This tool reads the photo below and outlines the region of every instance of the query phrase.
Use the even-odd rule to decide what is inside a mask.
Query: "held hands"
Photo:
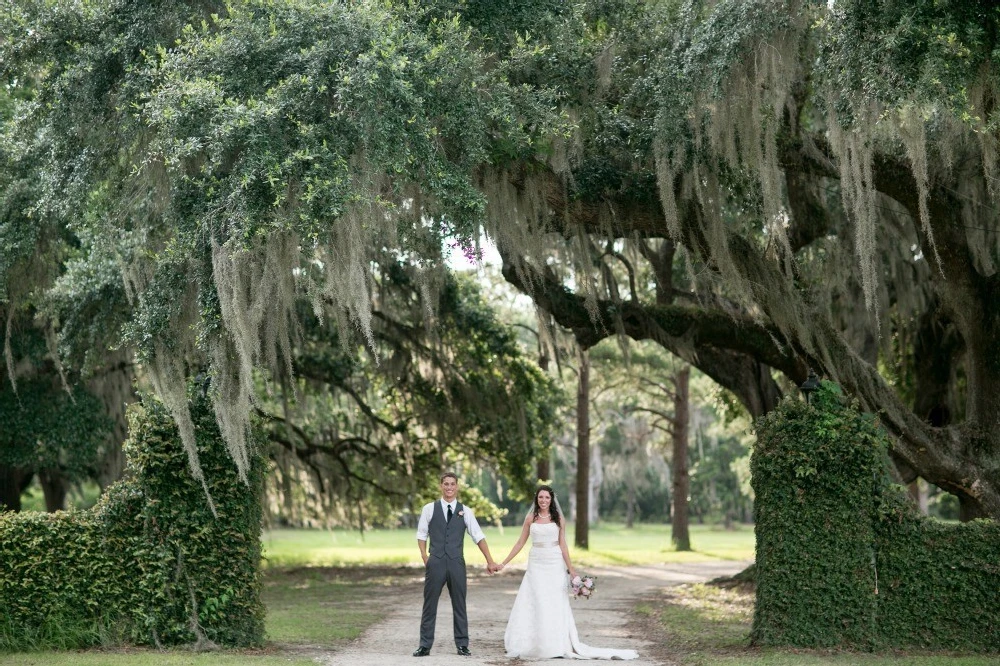
[[[503,563],[498,563],[494,561],[487,562],[487,570],[491,575],[501,571],[504,567]]]

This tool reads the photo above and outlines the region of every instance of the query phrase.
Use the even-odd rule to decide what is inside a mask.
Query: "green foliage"
[[[301,335],[294,348],[295,391],[285,384],[268,396],[260,389],[262,409],[270,415],[267,426],[276,473],[268,484],[269,516],[282,524],[396,526],[401,512],[412,509],[415,496],[429,489],[433,497],[438,491],[438,474],[448,468],[464,475],[469,468],[486,464],[521,494],[534,492],[534,459],[546,454],[561,395],[552,381],[522,352],[511,329],[503,325],[470,276],[447,274],[435,289],[432,313],[419,295],[423,287],[412,264],[387,262],[380,274],[374,326],[377,359],[358,343],[344,343],[353,333],[314,317],[307,303],[300,302]],[[489,523],[503,514],[484,497],[475,514]]]
[[[1000,578],[1000,525],[993,521],[979,520],[961,524],[949,524],[921,517],[916,513],[903,488],[896,486],[887,490],[879,507],[879,530],[877,535],[879,587],[878,620],[881,644],[909,648],[940,647],[951,649],[1000,651],[1000,587],[997,583]]]
[[[887,438],[874,417],[849,404],[836,386],[826,381],[809,404],[789,399],[757,423],[758,442],[752,457],[757,543],[757,602],[751,639],[757,644],[819,647],[963,649],[985,651],[1000,651],[999,593],[996,562],[1000,553],[1000,527],[989,520],[954,526],[919,516],[898,487],[888,483]]]
[[[914,103],[942,106],[957,117],[967,121],[984,111],[970,105],[969,88],[990,62],[996,62],[996,26],[1000,18],[1000,7],[988,0],[943,3],[933,0],[846,0],[837,0],[832,17],[821,24],[825,38],[821,72],[831,85],[844,91],[851,91],[848,101],[857,106],[874,102],[889,110]]]
[[[0,423],[4,423],[0,435],[0,464],[34,470],[47,469],[60,471],[69,481],[81,481],[95,466],[111,426],[98,399],[79,386],[68,392],[62,387],[54,371],[50,374],[19,381],[16,394],[9,385],[0,388]]]
[[[691,486],[691,501],[689,509],[691,515],[713,523],[749,520],[752,506],[752,498],[745,493],[740,478],[741,465],[746,465],[748,455],[746,447],[738,438],[722,436],[714,441],[703,442],[702,451],[692,450],[690,470]],[[700,432],[695,435],[706,440]]]
[[[0,648],[10,650],[52,645],[68,647],[118,641],[160,645],[210,641],[227,646],[260,645],[263,637],[263,608],[259,599],[260,515],[259,496],[263,466],[255,455],[249,486],[239,480],[205,401],[199,398],[193,411],[206,484],[204,488],[184,471],[186,456],[173,423],[162,406],[150,399],[130,410],[130,438],[126,444],[128,478],[112,486],[94,509],[81,512],[3,514],[0,518],[0,630]],[[206,500],[205,489],[211,494],[211,506]]]
[[[458,373],[446,388],[448,405],[460,407],[464,418],[463,429],[479,444],[480,453],[495,461],[516,491],[527,494],[534,491],[535,472],[532,466],[537,458],[546,454],[550,433],[558,417],[556,410],[563,396],[553,381],[522,353],[511,329],[500,323],[471,278],[449,280],[442,296],[442,336],[447,334],[447,341],[454,351]]]
[[[283,378],[291,374],[290,350],[299,328],[297,304],[307,297],[318,320],[336,319],[345,346],[355,323],[374,352],[377,344],[372,328],[372,282],[379,262],[413,261],[439,281],[443,272],[442,245],[446,236],[471,249],[485,216],[480,170],[501,156],[535,154],[540,137],[561,122],[548,93],[508,81],[506,55],[487,54],[457,11],[490,18],[489,4],[423,7],[418,3],[374,2],[336,3],[314,0],[138,3],[127,1],[76,5],[25,1],[1,16],[0,74],[13,91],[0,98],[4,140],[0,162],[0,249],[0,287],[27,272],[26,263],[45,257],[52,274],[31,284],[60,328],[62,353],[76,366],[96,365],[102,349],[126,347],[145,368],[192,450],[183,402],[184,362],[212,375],[213,403],[228,446],[241,466],[255,371]],[[519,445],[484,409],[477,427],[515,453]],[[532,5],[522,2],[509,5],[513,31],[526,23]],[[63,261],[54,262],[43,241],[58,237]]]

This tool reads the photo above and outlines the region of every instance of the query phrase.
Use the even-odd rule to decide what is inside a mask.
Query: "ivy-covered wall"
[[[130,437],[124,448],[129,467],[125,479],[111,487],[92,510],[77,512],[2,514],[0,523],[0,649],[19,649],[48,645],[70,647],[112,641],[159,645],[190,643],[249,646],[263,642],[263,608],[260,598],[260,495],[264,470],[259,441],[247,484],[239,479],[206,400],[198,396],[192,400],[201,465],[216,514],[212,511],[201,483],[191,477],[177,430],[162,404],[150,398],[130,409]]]
[[[758,439],[750,462],[755,493],[757,601],[751,637],[755,644],[809,647],[841,646],[861,649],[920,648],[998,652],[1000,643],[1000,525],[990,520],[957,525],[947,524],[919,515],[901,487],[890,483],[886,438],[875,417],[849,404],[836,385],[825,382],[809,404],[789,399],[757,423]]]

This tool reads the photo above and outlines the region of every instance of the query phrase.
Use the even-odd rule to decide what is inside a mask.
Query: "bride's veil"
[[[550,493],[561,523],[567,519],[566,515],[563,511],[554,490],[551,490]],[[538,509],[534,496],[531,505],[529,509],[528,516],[534,516]],[[537,491],[535,495],[537,497]]]

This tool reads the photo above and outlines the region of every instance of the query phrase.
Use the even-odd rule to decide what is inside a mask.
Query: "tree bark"
[[[690,487],[687,458],[689,419],[689,388],[690,366],[684,365],[675,376],[674,419],[672,436],[673,458],[673,482],[672,541],[677,551],[691,551],[689,530],[688,499]]]
[[[546,447],[545,452],[539,456],[536,462],[536,475],[539,483],[548,483],[552,480],[550,463],[551,451],[551,447]],[[545,352],[542,344],[539,341],[539,355],[538,364],[541,370],[547,374],[549,366],[549,357]]]
[[[636,492],[632,483],[627,483],[626,500],[626,528],[630,529],[634,527],[634,522],[636,499]]]
[[[589,549],[590,485],[590,438],[589,415],[589,355],[586,349],[581,349],[579,355],[578,387],[577,394],[577,462],[575,544],[578,548]]]
[[[56,511],[65,510],[67,490],[65,478],[58,470],[41,470],[38,474],[40,484],[43,490],[46,506],[46,511],[51,513]]]
[[[21,468],[5,465],[0,465],[0,511],[20,512],[22,508],[21,496],[31,481],[33,474]]]
[[[588,436],[588,448],[590,461],[589,488],[589,516],[588,529],[600,524],[600,489],[603,482],[603,464],[601,453],[600,443],[591,441]],[[588,398],[589,396],[589,367],[588,369]]]
[[[551,481],[551,471],[550,462],[547,456],[538,458],[536,465],[536,473],[539,483],[547,483]]]

